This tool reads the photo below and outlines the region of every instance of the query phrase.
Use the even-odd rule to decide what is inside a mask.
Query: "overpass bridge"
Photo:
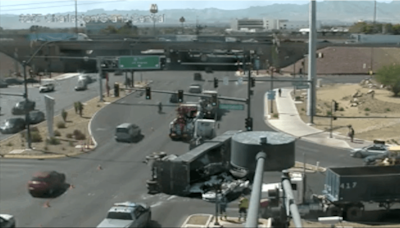
[[[82,41],[56,41],[42,42],[28,41],[21,36],[13,40],[5,41],[0,41],[0,51],[17,60],[21,61],[29,59],[32,54],[39,50],[37,54],[30,64],[33,69],[38,72],[42,72],[46,70],[49,72],[75,72],[78,70],[82,70],[90,72],[97,72],[96,63],[94,59],[98,56],[109,56],[144,55],[144,51],[157,49],[162,51],[157,53],[157,55],[165,56],[168,60],[166,66],[163,70],[194,70],[203,71],[206,67],[210,67],[215,71],[236,71],[237,67],[235,64],[243,52],[253,51],[256,56],[258,56],[260,64],[260,69],[265,69],[269,64],[277,68],[282,68],[292,64],[303,58],[308,51],[308,44],[303,42],[286,40],[280,43],[279,53],[276,53],[276,47],[270,41],[262,42],[220,42],[199,40],[195,42],[171,42],[147,40],[126,39]],[[334,46],[341,47],[400,47],[396,44],[350,44],[323,42],[317,43],[317,49]],[[82,57],[88,56],[86,60]]]

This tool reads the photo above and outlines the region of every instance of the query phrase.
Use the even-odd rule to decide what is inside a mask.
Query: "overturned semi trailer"
[[[160,192],[173,195],[185,196],[190,194],[191,185],[197,182],[204,181],[214,174],[220,173],[229,170],[231,145],[231,137],[240,131],[228,131],[223,134],[216,137],[209,141],[208,141],[184,154],[179,156],[173,156],[171,155],[154,161],[152,165],[153,174],[153,178],[148,184],[149,192],[155,193]]]

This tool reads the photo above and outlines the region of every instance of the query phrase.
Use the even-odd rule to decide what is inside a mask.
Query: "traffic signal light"
[[[183,102],[183,90],[178,90],[178,102]]]
[[[217,105],[217,95],[216,94],[212,94],[212,105],[215,106]]]
[[[338,111],[339,110],[339,106],[338,102],[334,101],[333,100],[334,104],[334,111]]]
[[[214,88],[217,88],[218,86],[218,79],[216,78],[214,78]]]
[[[151,99],[151,88],[150,87],[146,87],[146,99],[149,100]]]
[[[255,85],[256,81],[254,77],[249,79],[251,80],[251,87],[255,87]]]
[[[246,118],[245,121],[245,126],[247,131],[252,131],[253,123],[252,118]]]

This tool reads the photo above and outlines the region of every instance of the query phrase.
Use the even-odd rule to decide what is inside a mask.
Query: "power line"
[[[59,4],[57,3],[66,2],[71,2],[71,0],[67,1],[60,1],[44,2],[40,2],[32,3],[22,4],[8,5],[4,5],[0,6],[3,8],[4,7],[12,7],[19,6],[34,5],[47,4],[54,3],[52,4],[56,3]]]
[[[74,2],[71,2],[71,4],[67,5],[48,6],[44,7],[27,8],[16,9],[8,10],[1,10],[2,12],[17,11],[30,10],[34,9],[51,8],[57,8],[71,6],[71,7],[74,6]],[[118,0],[116,1],[106,1],[94,3],[93,2],[89,3],[84,3],[78,4],[79,6],[83,5],[98,4],[114,2],[122,2],[127,0]]]

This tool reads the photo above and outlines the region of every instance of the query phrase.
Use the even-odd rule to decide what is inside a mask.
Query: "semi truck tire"
[[[357,206],[353,206],[349,208],[348,208],[346,212],[347,221],[348,220],[353,221],[357,221],[361,219],[363,214],[361,208]]]
[[[333,205],[330,205],[327,210],[327,212],[326,210],[327,216],[341,216],[341,212],[340,208],[337,207]]]

